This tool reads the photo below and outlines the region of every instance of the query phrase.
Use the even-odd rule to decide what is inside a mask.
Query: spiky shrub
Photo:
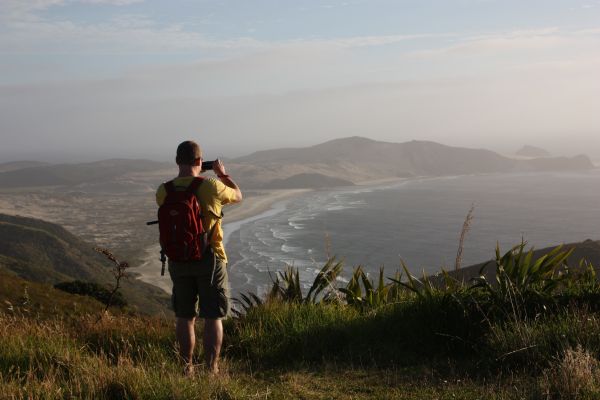
[[[568,278],[563,283],[563,287],[561,291],[556,297],[556,301],[563,307],[572,306],[584,307],[592,311],[596,311],[600,310],[600,285],[598,281],[597,273],[595,267],[587,261],[582,259],[579,264],[578,268],[568,269]]]
[[[266,302],[253,292],[249,292],[246,294],[240,293],[238,298],[234,298],[233,301],[236,306],[232,310],[233,315],[238,318],[242,318],[246,314],[253,308],[260,306]]]
[[[440,278],[434,283],[431,278],[424,273],[421,279],[418,278],[410,273],[408,268],[403,261],[401,264],[407,278],[406,282],[401,280],[401,275],[399,275],[395,278],[390,278],[390,280],[399,286],[415,294],[418,299],[422,300],[426,300],[439,295],[446,296],[452,296],[465,291],[467,288],[463,282],[459,281],[452,277],[443,269],[439,275]]]
[[[386,283],[384,276],[384,267],[380,268],[377,283],[373,282],[364,271],[360,265],[354,271],[348,283],[345,288],[338,288],[339,292],[343,294],[343,300],[349,305],[357,308],[363,311],[380,307],[400,301],[403,296],[403,292],[394,281]],[[395,281],[400,281],[401,276],[398,272],[395,277]]]
[[[328,302],[335,299],[337,291],[336,284],[336,280],[343,268],[343,262],[337,261],[335,257],[330,257],[318,273],[313,282],[306,295],[303,294],[302,285],[299,275],[299,270],[291,266],[287,266],[285,270],[277,272],[272,279],[273,283],[270,291],[264,300],[252,293],[244,294],[240,295],[240,299],[233,300],[241,307],[243,312],[247,312],[252,308],[260,305],[266,301],[275,301],[316,304],[322,302]],[[238,310],[237,315],[241,314]]]
[[[519,320],[533,316],[556,305],[556,296],[564,287],[564,283],[569,277],[567,260],[574,250],[562,251],[562,246],[557,247],[537,259],[533,257],[533,248],[525,252],[526,243],[523,242],[502,255],[497,244],[496,249],[494,281],[490,281],[483,272],[487,264],[482,267],[471,288],[476,291],[483,308],[488,313],[488,317],[496,318],[508,317]]]
[[[287,266],[285,270],[277,272],[273,281],[273,286],[269,297],[279,299],[286,302],[297,302],[299,303],[303,301],[302,285],[299,276],[299,270],[291,266]]]

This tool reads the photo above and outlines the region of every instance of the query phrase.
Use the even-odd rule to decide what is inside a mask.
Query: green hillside
[[[60,226],[37,219],[0,214],[0,266],[29,281],[52,284],[68,281],[79,280],[109,285],[113,283],[111,264],[105,257],[94,251],[92,245],[84,242]],[[154,313],[167,312],[168,296],[158,288],[132,278],[124,281],[122,292],[128,303],[145,313]]]
[[[23,279],[0,266],[0,310],[7,315],[31,316],[37,319],[50,319],[56,317],[70,317],[83,316],[91,314],[98,314],[104,309],[104,305],[91,297],[70,294],[54,288],[51,284],[43,283],[37,283]]]

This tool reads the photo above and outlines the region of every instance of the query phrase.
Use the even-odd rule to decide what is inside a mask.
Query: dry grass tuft
[[[564,354],[562,359],[558,359],[556,364],[547,369],[543,374],[541,380],[541,386],[544,398],[548,399],[573,400],[577,399],[596,398],[594,394],[599,394],[598,389],[598,379],[600,376],[600,363],[589,352],[579,346],[575,349],[567,349]]]

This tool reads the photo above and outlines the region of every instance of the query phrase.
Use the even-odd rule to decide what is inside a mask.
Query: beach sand
[[[225,207],[225,216],[223,222],[225,224],[238,221],[249,218],[262,213],[270,209],[274,204],[310,191],[312,189],[290,189],[288,190],[266,190],[254,195],[246,197],[244,199],[241,203],[233,206],[229,210]]]

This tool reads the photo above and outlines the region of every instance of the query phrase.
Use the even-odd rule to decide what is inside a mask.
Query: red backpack
[[[204,179],[196,176],[185,191],[176,191],[173,181],[169,181],[164,184],[167,194],[165,199],[158,211],[158,218],[160,237],[160,246],[168,258],[174,261],[181,261],[200,260],[208,246],[208,239],[201,220],[201,210],[196,195],[197,190]]]

